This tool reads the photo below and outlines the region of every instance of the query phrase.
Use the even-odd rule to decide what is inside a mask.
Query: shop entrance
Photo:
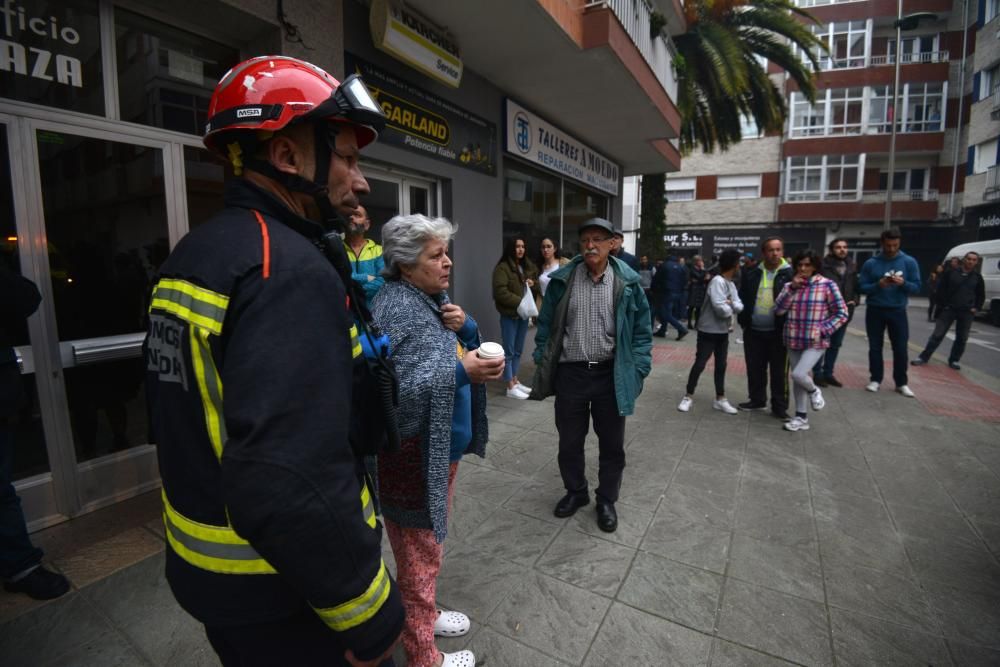
[[[437,183],[417,176],[363,164],[362,169],[371,190],[370,194],[361,198],[371,220],[371,229],[368,236],[381,244],[381,227],[394,216],[400,214],[421,214],[429,216],[439,215],[438,193],[439,189]]]
[[[0,189],[3,199],[3,262],[37,284],[43,302],[15,338],[15,349],[29,395],[16,415],[14,475],[31,528],[51,524],[158,486],[159,480],[154,447],[149,440],[143,386],[145,370],[141,352],[150,280],[172,244],[168,221],[177,219],[177,157],[176,147],[155,139],[92,127],[75,126],[42,119],[0,116],[0,148],[10,169],[1,174]]]

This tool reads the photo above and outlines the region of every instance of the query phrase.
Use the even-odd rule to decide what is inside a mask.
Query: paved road
[[[961,362],[964,368],[978,371],[996,379],[1000,379],[1000,327],[996,327],[984,319],[977,319],[973,326],[967,346]],[[927,309],[927,299],[914,299],[909,308],[910,342],[911,358],[922,351],[934,327],[933,322],[928,322],[926,317]],[[932,363],[946,363],[948,354],[954,338],[953,326],[932,359]],[[861,307],[849,326],[853,330],[864,334],[864,308]]]

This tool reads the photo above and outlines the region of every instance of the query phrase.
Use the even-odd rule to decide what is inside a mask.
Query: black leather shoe
[[[747,401],[742,403],[739,403],[737,407],[741,410],[748,411],[763,410],[767,407],[765,403],[758,403],[751,401]]]
[[[651,335],[654,337],[658,337],[665,338],[666,336],[666,331],[665,327],[663,327]]]
[[[688,330],[684,330],[684,331],[679,333],[676,339],[677,341],[681,341],[683,338],[687,336],[689,332]]]
[[[948,364],[949,367],[954,370],[961,370],[961,368],[960,364],[956,361],[949,361]]]
[[[833,376],[829,376],[826,380],[829,386],[838,387],[843,387],[843,385],[838,379]]]
[[[561,518],[571,517],[580,508],[590,503],[589,495],[583,494],[567,493],[557,504],[554,510],[554,516]]]
[[[827,387],[829,383],[825,377],[818,377],[814,379],[814,384],[819,387]]]
[[[773,417],[786,421],[790,420],[790,417],[787,411],[782,409],[772,409],[771,413]]]
[[[614,504],[606,501],[598,501],[596,507],[598,527],[603,531],[608,533],[615,532],[618,524],[618,520]]]
[[[16,593],[23,593],[36,600],[46,600],[58,598],[68,592],[70,585],[68,581],[63,575],[52,572],[39,565],[26,576],[15,582],[6,582],[3,587],[7,592]]]

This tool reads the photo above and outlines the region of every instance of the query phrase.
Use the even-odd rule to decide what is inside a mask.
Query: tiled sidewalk
[[[682,342],[658,342],[657,363],[627,429],[628,455],[616,534],[598,531],[592,504],[570,519],[555,519],[550,511],[561,494],[551,400],[540,403],[491,395],[491,443],[486,461],[471,457],[462,462],[439,590],[440,604],[467,612],[474,621],[470,636],[440,642],[445,651],[467,646],[488,667],[570,665],[914,665],[1000,665],[1000,427],[989,407],[982,416],[933,414],[931,404],[953,405],[971,392],[990,406],[1000,399],[994,388],[927,368],[911,376],[917,402],[887,390],[874,395],[854,387],[826,390],[827,408],[812,417],[810,432],[788,433],[766,413],[724,415],[711,409],[711,375],[703,375],[692,413],[677,413],[695,336]],[[16,603],[0,592],[0,663],[15,665],[216,665],[198,625],[177,608],[162,578],[162,536],[155,519],[156,494],[39,534],[40,540],[77,585],[72,594],[46,605]],[[864,338],[849,335],[842,356],[843,376],[864,378]],[[102,536],[72,553],[73,541],[49,537],[89,521]],[[745,397],[739,346],[733,345],[728,389],[733,402]],[[79,563],[115,557],[139,540],[124,562],[111,563],[115,573],[101,577]],[[589,469],[596,478],[596,442],[589,442]],[[124,510],[127,521],[103,519]]]

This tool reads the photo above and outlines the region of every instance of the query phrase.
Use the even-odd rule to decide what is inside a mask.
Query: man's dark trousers
[[[747,372],[749,401],[756,404],[766,405],[768,378],[770,373],[771,410],[775,412],[785,412],[788,407],[788,382],[787,352],[782,339],[781,330],[763,331],[747,328],[744,332],[744,346]]]
[[[973,313],[969,309],[958,310],[948,305],[939,309],[934,329],[923,352],[918,356],[925,361],[929,360],[944,338],[952,323],[956,323],[955,338],[948,359],[949,363],[958,363],[963,355],[974,317]]]
[[[555,419],[559,437],[558,464],[567,492],[583,495],[588,492],[585,465],[584,445],[591,417],[599,440],[599,484],[596,493],[600,500],[617,502],[625,462],[624,441],[625,417],[619,414],[615,392],[613,363],[609,361],[588,368],[588,362],[558,364],[555,381]]]
[[[907,346],[908,340],[908,322],[906,308],[882,308],[870,305],[866,308],[865,319],[866,333],[869,345],[869,365],[870,381],[881,383],[884,377],[883,354],[884,333],[887,329],[893,354],[893,379],[897,387],[908,384],[907,366],[908,362]]]

